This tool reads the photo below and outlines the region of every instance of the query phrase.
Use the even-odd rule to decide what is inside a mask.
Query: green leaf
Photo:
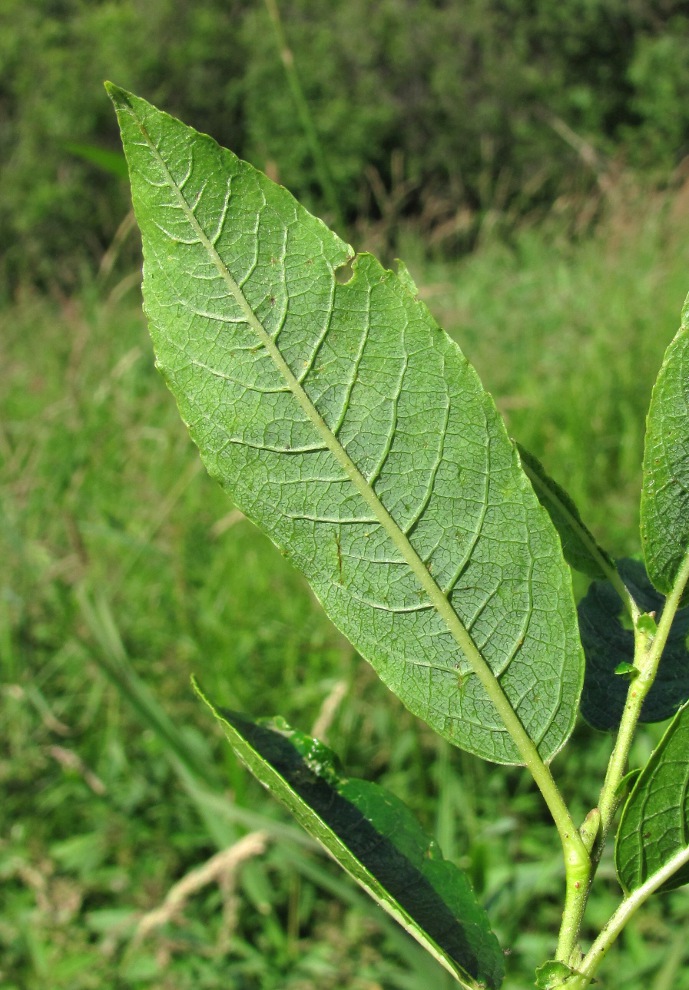
[[[674,857],[689,848],[689,704],[678,712],[638,778],[624,808],[617,835],[615,852],[618,877],[626,893],[634,891],[669,862]],[[689,882],[689,864],[684,864],[659,890],[672,890]]]
[[[623,795],[629,792],[641,773],[641,768],[634,768],[627,773],[620,781],[615,791],[616,795]]]
[[[496,762],[521,763],[533,741],[544,759],[550,759],[567,740],[575,721],[583,664],[570,579],[553,526],[535,497],[493,403],[456,344],[438,328],[407,277],[385,271],[371,255],[358,255],[299,205],[289,193],[212,141],[132,95],[110,86],[120,123],[144,250],[144,297],[157,359],[207,467],[242,509],[305,574],[328,614],[408,708],[454,744]],[[351,263],[353,275],[344,281],[337,271]]]
[[[536,985],[537,990],[553,990],[557,987],[562,985],[573,972],[570,967],[559,961],[553,960],[549,960],[540,966],[536,971]]]
[[[648,636],[652,637],[656,635],[657,631],[657,623],[655,618],[651,614],[643,613],[637,618],[637,628]]]
[[[614,675],[623,676],[628,679],[632,679],[639,675],[639,670],[632,664],[623,661],[616,666],[614,670]]]
[[[667,596],[671,591],[679,569],[689,550],[689,296],[683,310],[680,330],[667,349],[652,395],[647,421],[643,467],[643,485],[641,503],[641,533],[644,556],[649,576],[657,589]]]
[[[595,539],[583,522],[577,507],[571,498],[547,473],[538,459],[517,443],[523,469],[530,479],[539,500],[548,513],[561,538],[563,551],[566,561],[574,568],[592,578],[607,578],[616,567],[611,558],[597,543]]]
[[[593,727],[604,730],[617,728],[620,722],[629,686],[629,678],[620,676],[618,670],[634,669],[634,632],[622,625],[623,604],[615,588],[608,582],[594,582],[579,606],[580,628],[586,659],[586,669],[581,708],[584,717]],[[689,608],[677,611],[660,663],[656,678],[642,708],[641,722],[662,721],[672,716],[689,697],[689,654],[686,641],[689,630]],[[656,612],[656,622],[662,613],[664,598],[652,587],[641,561],[622,559],[617,562],[618,571],[637,604],[645,612]],[[643,628],[647,631],[652,627],[646,621]]]
[[[217,709],[204,699],[221,723],[232,748],[256,777],[292,812],[298,821],[372,897],[426,948],[463,986],[476,990],[483,987],[498,988],[504,973],[503,955],[485,912],[476,899],[467,876],[452,863],[444,860],[437,844],[424,833],[407,806],[377,784],[343,776],[334,753],[318,741],[290,728],[282,719],[253,722],[241,714]]]

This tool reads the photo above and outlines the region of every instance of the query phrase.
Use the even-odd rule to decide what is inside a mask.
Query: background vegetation
[[[354,773],[380,780],[406,800],[470,874],[510,952],[508,990],[530,986],[532,967],[550,952],[560,910],[561,866],[541,803],[520,771],[503,772],[452,750],[399,707],[321,614],[302,581],[207,478],[154,368],[139,300],[137,243],[127,228],[127,186],[67,146],[116,151],[116,126],[100,85],[107,76],[204,128],[279,178],[327,216],[321,186],[292,105],[265,8],[261,2],[39,2],[29,5],[7,0],[0,12],[0,243],[5,300],[0,330],[0,725],[0,988],[131,988],[262,990],[410,990],[450,986],[443,973],[306,841],[235,763],[188,686],[194,672],[212,697],[256,714],[282,713],[307,731],[316,725]],[[456,335],[517,436],[570,489],[599,538],[618,555],[638,550],[637,510],[643,428],[650,388],[689,285],[688,22],[679,3],[532,0],[528,3],[283,0],[284,24],[353,242],[405,258],[439,322]],[[603,974],[604,986],[682,990],[689,987],[687,893],[659,897],[631,927]],[[593,804],[610,740],[582,725],[554,772],[579,816]],[[591,926],[604,922],[616,898],[612,862],[605,862],[608,887],[591,911]],[[640,763],[660,731],[653,726],[640,737],[634,759]],[[174,887],[204,863],[208,871],[185,888]]]
[[[606,188],[623,167],[640,169],[664,186],[677,181],[676,168],[689,150],[689,17],[683,0],[569,0],[376,0],[281,0],[284,29],[323,145],[340,209],[349,223],[383,216],[390,224],[400,213],[415,216],[428,241],[448,251],[472,246],[487,217],[508,222],[552,208],[571,216],[572,198]],[[101,82],[108,77],[208,132],[262,169],[268,169],[319,213],[325,202],[317,171],[292,101],[265,4],[256,0],[7,0],[0,11],[0,160],[4,161],[0,196],[0,246],[3,282],[58,280],[72,287],[109,245],[126,209],[128,191],[73,154],[69,145],[84,143],[104,150],[120,150]]]

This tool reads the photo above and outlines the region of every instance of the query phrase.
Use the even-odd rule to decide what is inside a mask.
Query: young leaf
[[[579,606],[580,628],[586,659],[586,670],[581,706],[582,715],[593,727],[604,730],[617,728],[621,719],[629,686],[629,678],[618,673],[618,668],[634,670],[634,632],[622,625],[623,604],[615,588],[608,582],[594,582]],[[689,697],[689,654],[686,643],[689,626],[689,608],[677,611],[661,660],[656,678],[642,708],[641,722],[662,721],[672,716]],[[657,620],[662,612],[664,600],[652,586],[640,561],[623,559],[616,562],[619,572],[637,604],[645,612],[655,612]]]
[[[516,444],[524,471],[530,479],[539,500],[548,513],[561,538],[563,552],[566,560],[573,568],[593,578],[606,578],[615,569],[615,565],[610,557],[597,543],[594,537],[583,522],[577,507],[571,498],[547,473],[539,460],[519,444]]]
[[[572,975],[572,971],[570,967],[556,960],[548,960],[539,967],[536,971],[536,990],[553,990],[557,987],[562,985],[568,977]]]
[[[409,278],[386,271],[369,255],[358,256],[284,190],[214,142],[134,96],[110,86],[120,123],[144,250],[144,298],[158,362],[207,467],[242,509],[305,574],[328,614],[407,706],[452,743],[499,763],[528,763],[535,743],[542,759],[550,759],[569,737],[576,714],[583,664],[569,574],[553,527],[535,497],[493,403],[455,343],[441,331],[411,289]],[[351,263],[353,275],[343,282],[337,271]]]
[[[689,847],[689,704],[678,712],[638,778],[624,808],[617,835],[615,855],[619,880],[627,893],[637,889],[676,856]],[[689,863],[681,867],[659,890],[672,890],[689,882]]]
[[[683,310],[680,330],[667,349],[652,395],[647,421],[643,467],[643,485],[641,503],[641,537],[648,574],[657,589],[667,595],[671,591],[680,566],[689,551],[689,297]]]
[[[253,774],[292,812],[298,821],[360,885],[469,990],[500,987],[504,971],[503,955],[485,912],[476,899],[468,879],[453,863],[444,860],[436,843],[425,834],[407,807],[398,798],[374,783],[342,776],[334,753],[318,741],[290,728],[282,719],[255,723],[240,714],[216,709],[204,698],[222,725],[232,747]]]

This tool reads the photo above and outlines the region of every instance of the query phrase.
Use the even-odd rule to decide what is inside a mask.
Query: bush
[[[333,4],[328,0],[282,0],[280,7],[286,33],[327,159],[341,211],[348,220],[385,213],[387,200],[432,227],[444,222],[451,235],[445,246],[467,247],[486,213],[507,212],[517,218],[537,207],[546,209],[563,190],[587,192],[597,177],[563,133],[573,133],[602,154],[616,155],[665,178],[686,150],[689,131],[688,21],[679,2],[628,4],[622,0],[574,0],[566,5],[549,0],[378,0]],[[5,164],[0,195],[1,276],[7,286],[26,279],[72,285],[99,259],[128,207],[125,187],[67,151],[68,142],[84,142],[115,150],[117,144],[101,83],[108,77],[192,122],[284,182],[315,211],[326,212],[317,172],[292,101],[267,11],[259,0],[153,0],[137,6],[124,0],[41,0],[29,5],[7,0],[0,14],[0,60],[6,68],[0,90],[0,153]]]

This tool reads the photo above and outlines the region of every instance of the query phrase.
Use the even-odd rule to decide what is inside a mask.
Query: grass
[[[3,313],[0,345],[4,384],[0,422],[0,644],[2,665],[0,779],[0,986],[9,989],[110,987],[298,990],[451,987],[444,973],[323,858],[235,763],[188,686],[194,672],[212,698],[257,715],[280,713],[305,730],[319,722],[351,772],[380,780],[411,804],[450,855],[468,870],[510,952],[508,990],[529,986],[534,965],[549,954],[558,921],[561,869],[541,804],[521,771],[502,772],[449,748],[403,710],[325,619],[302,581],[205,476],[170,398],[156,373],[135,290],[121,298],[87,287],[78,299],[22,298]],[[550,230],[523,229],[507,245],[488,239],[474,255],[457,263],[426,260],[412,237],[400,248],[438,321],[457,335],[517,436],[570,489],[600,540],[617,556],[638,551],[637,508],[644,418],[653,381],[689,285],[689,238],[672,201],[617,206],[595,236],[569,243]],[[687,936],[686,893],[659,898],[632,926],[602,974],[603,985],[682,990]],[[594,801],[610,740],[580,725],[568,756],[557,758],[555,774],[581,817]],[[258,833],[264,848],[234,866],[229,858],[154,928],[142,921],[194,869],[247,835]],[[614,906],[615,882],[607,859],[603,892],[591,910],[591,923],[602,924]],[[653,727],[637,743],[638,762],[658,735]]]

